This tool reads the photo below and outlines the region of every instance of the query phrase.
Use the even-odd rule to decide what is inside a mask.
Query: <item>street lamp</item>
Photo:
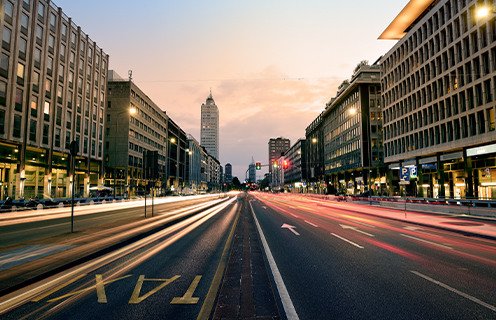
[[[367,123],[367,140],[368,158],[367,179],[368,179],[367,184],[368,185],[369,197],[372,195],[371,186],[371,178],[370,174],[371,168],[371,163],[372,159],[371,154],[372,140],[370,134],[370,123]],[[357,110],[353,108],[352,107],[349,111],[352,116],[356,114]],[[362,121],[364,116],[365,117],[366,117],[368,121],[368,114],[362,112],[361,114],[362,116]]]
[[[166,190],[167,192],[167,187],[169,183],[170,165],[170,151],[172,144],[176,142],[176,139],[173,137],[168,140],[168,151],[167,162],[166,183]]]
[[[132,114],[136,113],[136,109],[135,108],[131,108],[117,113],[116,118],[115,132],[114,143],[114,184],[113,182],[114,188],[114,200],[116,196],[116,176],[117,156],[117,131],[118,125],[119,115],[127,113]]]

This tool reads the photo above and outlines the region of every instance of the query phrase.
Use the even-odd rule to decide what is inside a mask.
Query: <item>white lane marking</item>
[[[282,228],[286,228],[293,232],[296,235],[301,235],[296,231],[293,229],[297,227],[286,224],[284,224],[280,227]]]
[[[364,247],[357,244],[351,241],[336,234],[332,233],[330,233],[334,236],[338,238],[355,246],[359,248],[362,248],[363,250]]]
[[[404,234],[401,234],[401,236],[402,236],[413,239],[419,241],[427,243],[438,246],[452,250],[454,249],[450,247],[440,244],[426,240],[419,238]]]
[[[266,206],[262,206],[263,209],[267,209]]]
[[[281,299],[286,316],[288,320],[300,320],[297,314],[291,299],[285,285],[281,275],[276,264],[261,228],[250,201],[251,210],[255,221],[269,264],[271,270]]]
[[[438,237],[443,238],[443,236],[439,235],[432,234],[424,231],[419,231],[424,229],[418,227],[410,226],[405,226],[404,229],[411,231],[413,231],[419,233],[426,234],[426,235]]]
[[[361,230],[355,227],[341,224],[338,224],[344,229],[350,229],[355,231],[366,235],[371,237],[375,237],[374,235]]]
[[[296,218],[297,218],[299,217],[294,214],[290,213],[289,212],[290,215]]]
[[[317,225],[312,223],[312,222],[305,220],[304,221],[304,222],[314,227],[319,227]]]
[[[429,281],[440,286],[453,292],[463,297],[483,306],[495,312],[496,312],[496,307],[487,303],[484,302],[472,296],[460,291],[445,284],[429,277],[418,272],[411,270],[412,273]]]
[[[375,226],[361,222],[356,221],[352,220],[348,220],[351,222],[365,226],[372,228],[376,228]]]

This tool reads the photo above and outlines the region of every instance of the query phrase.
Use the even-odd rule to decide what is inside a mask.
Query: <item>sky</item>
[[[409,1],[403,0],[357,0],[353,1],[331,0],[252,0],[248,1],[230,0],[165,0],[130,1],[126,0],[54,0],[53,4],[62,8],[63,12],[109,55],[109,68],[125,78],[131,69],[134,83],[178,124],[185,131],[200,141],[200,128],[201,104],[205,103],[211,88],[213,98],[220,111],[220,162],[222,166],[229,162],[233,167],[233,174],[242,182],[251,161],[269,164],[268,143],[271,138],[283,137],[290,139],[292,145],[300,138],[305,138],[305,129],[324,109],[327,102],[336,95],[337,89],[344,79],[349,79],[356,65],[364,59],[372,63],[394,46],[395,40],[376,40]],[[258,179],[269,170],[265,167],[256,173]]]

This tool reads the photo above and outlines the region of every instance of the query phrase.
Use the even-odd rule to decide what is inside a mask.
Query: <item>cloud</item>
[[[211,86],[213,97],[220,111],[220,161],[222,165],[230,162],[233,166],[233,176],[238,176],[240,180],[244,179],[244,173],[252,159],[268,164],[268,143],[270,138],[284,137],[290,139],[292,144],[305,135],[305,129],[325,107],[325,103],[336,94],[337,88],[343,79],[304,79],[293,78],[274,66],[268,66],[262,71],[248,74],[245,78],[237,79],[181,81],[173,82],[156,82],[139,84],[143,91],[160,89],[161,95],[158,101],[151,97],[182,129],[200,141],[200,122],[201,104],[205,102]]]

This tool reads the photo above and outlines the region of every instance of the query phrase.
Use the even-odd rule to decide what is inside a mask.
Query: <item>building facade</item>
[[[304,192],[306,184],[305,182],[306,174],[306,170],[305,145],[306,141],[305,138],[301,138],[288,150],[287,150],[284,157],[288,164],[288,169],[283,166],[284,178],[284,182],[285,188],[293,192]]]
[[[380,195],[382,188],[386,193],[386,170],[384,164],[382,125],[380,74],[380,67],[375,64],[371,66],[363,62],[358,64],[350,80],[342,83],[338,90],[337,95],[328,102],[322,116],[324,135],[324,160],[326,179],[329,183],[329,193],[359,194],[370,190],[372,195]]]
[[[230,184],[232,183],[232,165],[229,163],[228,162],[225,166],[225,183]]]
[[[312,193],[327,193],[327,184],[326,177],[324,173],[324,128],[322,118],[322,112],[306,129],[305,133],[306,139],[305,150],[306,148],[306,176],[307,192]]]
[[[269,173],[272,175],[274,167],[273,165],[275,161],[277,161],[290,147],[290,141],[291,140],[280,137],[276,138],[271,138],[268,143]],[[271,183],[273,182],[276,177],[275,173],[274,175],[275,176],[271,178]]]
[[[493,12],[489,17],[481,18],[477,17],[477,10],[485,6],[495,6],[493,1],[444,0],[440,1],[429,1],[421,8],[413,6],[415,1],[411,1],[382,34],[380,39],[398,39],[397,43],[381,58],[381,78],[385,147],[385,162],[389,165],[391,194],[413,195],[421,197],[477,198],[484,199],[494,197],[496,184],[496,137],[494,112],[496,77],[496,16]],[[409,168],[410,183],[400,184],[399,168]]]
[[[132,196],[138,194],[142,194],[146,191],[157,195],[183,188],[185,183],[187,152],[186,135],[182,129],[173,121],[144,93],[130,80],[123,79],[114,71],[110,71],[108,85],[108,101],[106,111],[105,155],[105,185],[114,188],[117,196]]]
[[[21,1],[1,0],[1,24],[3,32],[0,65],[0,200],[10,197],[15,198],[62,198],[71,196],[73,180],[77,196],[88,196],[90,187],[103,183],[103,140],[108,64],[109,56],[53,3],[41,0]],[[71,167],[70,146],[72,141],[77,141],[79,146],[75,162],[75,168]]]
[[[202,124],[201,129],[201,145],[205,147],[208,153],[217,159],[219,159],[219,110],[212,97],[211,91],[205,103],[201,105],[201,120]]]
[[[193,191],[197,192],[197,190],[201,189],[201,158],[202,148],[196,139],[192,135],[188,134],[187,139],[188,146],[187,155],[188,156],[187,161],[187,171],[186,178],[187,184]]]

